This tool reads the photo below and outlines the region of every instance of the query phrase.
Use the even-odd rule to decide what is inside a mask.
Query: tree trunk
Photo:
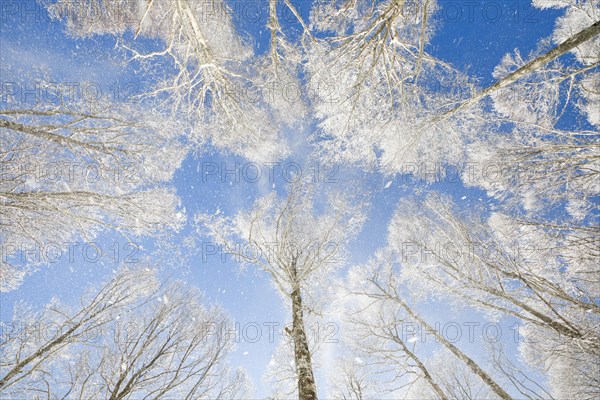
[[[441,388],[433,378],[425,366],[417,356],[417,355],[410,350],[403,340],[399,338],[393,338],[402,348],[404,353],[406,353],[417,365],[423,374],[423,378],[427,381],[434,391],[440,400],[448,400],[448,398]]]
[[[512,400],[511,396],[482,369],[475,361],[470,358],[459,349],[447,340],[415,313],[412,310],[408,305],[401,300],[397,299],[398,303],[403,307],[410,316],[425,328],[425,330],[434,335],[438,341],[450,351],[459,359],[465,363],[475,375],[479,376],[492,390],[496,394],[503,400]]]
[[[59,345],[64,343],[71,338],[70,337],[82,324],[81,322],[76,324],[57,338],[54,339],[32,354],[16,364],[7,374],[0,379],[0,392],[14,383],[10,381],[21,372],[28,365],[43,357],[53,349]]]
[[[544,54],[531,61],[507,76],[499,80],[492,85],[478,93],[458,106],[442,114],[437,120],[442,120],[454,113],[478,102],[486,96],[494,92],[507,86],[525,76],[531,73],[540,67],[572,50],[583,43],[591,39],[600,33],[600,21],[597,22],[566,40],[556,47]]]
[[[298,379],[298,392],[299,400],[317,400],[316,388],[312,368],[311,356],[305,331],[303,319],[302,301],[300,289],[297,285],[295,290],[291,293],[293,320],[292,337],[294,342],[295,362]]]

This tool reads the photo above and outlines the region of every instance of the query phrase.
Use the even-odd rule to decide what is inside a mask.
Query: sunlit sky
[[[189,155],[175,176],[173,183],[181,199],[181,207],[190,221],[197,212],[221,210],[228,215],[249,208],[258,197],[272,190],[284,191],[286,183],[285,169],[300,163],[306,173],[315,173],[307,167],[319,168],[319,179],[331,179],[326,185],[351,185],[353,177],[362,176],[365,190],[371,191],[372,207],[369,212],[369,220],[351,248],[350,264],[365,262],[378,247],[384,246],[387,221],[401,197],[427,185],[406,176],[386,177],[379,174],[348,170],[327,170],[307,158],[310,150],[300,143],[289,157],[273,168],[263,165],[260,169],[263,178],[252,183],[241,169],[235,174],[225,174],[225,170],[233,170],[238,162],[242,169],[247,161],[231,156],[225,156],[210,148],[202,149]],[[140,262],[160,263],[163,275],[184,280],[200,288],[206,295],[207,300],[221,304],[242,328],[249,323],[256,323],[262,327],[262,335],[256,344],[241,340],[232,356],[231,364],[245,366],[254,381],[258,396],[266,395],[268,390],[262,380],[283,325],[291,320],[282,301],[266,276],[251,269],[242,272],[229,258],[223,263],[219,255],[193,254],[181,259],[175,252],[167,251],[163,261],[155,256],[156,243],[144,238],[135,240],[140,249],[135,256]],[[17,2],[34,13],[10,15],[3,9],[0,36],[0,82],[13,81],[15,75],[43,67],[55,81],[72,82],[96,82],[104,91],[136,89],[146,84],[133,71],[123,67],[114,51],[115,39],[110,36],[98,36],[86,39],[68,37],[63,22],[49,21],[43,9],[32,1]],[[440,1],[437,32],[426,51],[477,78],[482,86],[492,83],[492,70],[505,54],[517,49],[526,54],[534,49],[539,40],[550,34],[555,20],[561,10],[532,10],[528,0],[514,1]],[[0,320],[10,321],[13,303],[24,299],[39,307],[55,296],[66,302],[74,302],[85,287],[104,279],[119,267],[114,255],[115,246],[119,247],[121,260],[132,248],[127,248],[128,239],[107,232],[95,241],[105,252],[98,263],[86,262],[79,248],[75,248],[72,263],[66,252],[59,262],[43,267],[27,278],[18,290],[0,295]],[[449,194],[465,207],[488,202],[485,194],[478,190],[465,188],[460,182],[440,182],[430,187]],[[266,6],[257,18],[236,19],[240,29],[255,43],[255,48],[262,52],[267,47]],[[171,240],[185,251],[184,239],[196,233],[189,224]],[[425,313],[433,320],[446,317],[444,309],[429,307]],[[292,1],[303,15],[308,17],[311,1]],[[269,340],[267,324],[273,322],[280,324],[274,341]],[[302,141],[314,125],[314,121],[307,121],[304,132],[290,132]],[[207,242],[211,239],[195,236],[196,245]]]

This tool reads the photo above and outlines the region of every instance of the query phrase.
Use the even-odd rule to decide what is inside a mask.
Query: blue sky
[[[492,71],[504,54],[519,49],[523,55],[534,49],[539,40],[550,35],[555,20],[562,12],[554,10],[532,10],[528,0],[513,1],[440,1],[440,21],[436,34],[426,51],[477,78],[483,87],[493,82]],[[114,38],[104,36],[87,39],[74,39],[68,36],[62,23],[48,21],[42,8],[27,0],[25,9],[37,9],[37,16],[3,12],[0,36],[0,82],[14,81],[14,75],[42,67],[48,68],[53,79],[73,82],[90,81],[99,83],[106,92],[130,83],[143,86],[138,76],[123,67],[113,55]],[[268,340],[266,322],[286,323],[287,315],[281,300],[265,275],[251,270],[241,272],[232,261],[222,262],[218,255],[207,256],[206,261],[197,255],[184,260],[176,269],[171,265],[163,268],[164,275],[182,279],[203,289],[208,300],[221,304],[241,326],[254,321],[263,327],[263,336],[258,343],[240,342],[232,358],[232,364],[246,367],[254,380],[258,397],[268,392],[262,382],[262,376],[276,344]],[[257,182],[250,182],[242,176],[237,182],[232,174],[222,179],[222,170],[214,173],[213,166],[232,168],[238,163],[243,166],[246,161],[209,150],[205,153],[190,155],[176,174],[173,183],[190,220],[196,212],[220,210],[229,213],[249,208],[257,197],[272,189],[283,190],[286,182],[281,169],[296,162],[311,166],[303,154],[294,154],[275,169],[274,180],[269,179],[267,166],[261,167],[262,179]],[[108,232],[96,241],[106,254],[96,263],[89,263],[77,252],[73,263],[64,258],[30,276],[18,290],[0,295],[0,320],[9,321],[13,302],[22,299],[41,306],[54,295],[68,302],[74,301],[85,286],[101,281],[119,266],[110,253],[117,245],[121,250],[121,257],[127,250],[127,240]],[[376,249],[384,244],[387,223],[399,200],[425,184],[406,177],[386,178],[378,174],[347,170],[342,170],[333,175],[337,182],[329,182],[333,186],[352,185],[351,177],[362,174],[371,193],[372,205],[367,224],[351,249],[351,263],[365,262]],[[466,208],[474,203],[487,201],[485,194],[478,190],[466,188],[459,183],[440,182],[428,187],[450,194]],[[239,20],[239,27],[255,40],[255,49],[265,49],[268,34],[264,11],[259,19]],[[151,255],[156,246],[151,240],[138,240],[140,260]],[[177,245],[194,232],[190,225],[172,239]],[[306,18],[311,2],[291,0]],[[445,311],[430,309],[426,312],[435,320]],[[168,260],[173,264],[179,264],[179,260]],[[200,243],[209,239],[197,238]]]

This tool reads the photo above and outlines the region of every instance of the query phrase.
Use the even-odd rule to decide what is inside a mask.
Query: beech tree
[[[300,60],[284,41],[275,19],[275,10],[271,15],[271,28],[273,32],[273,57],[255,57],[253,49],[237,32],[228,5],[222,0],[205,2],[182,0],[175,1],[121,2],[95,0],[83,7],[70,1],[59,1],[49,4],[48,9],[54,17],[66,20],[70,32],[77,36],[104,34],[116,35],[130,62],[150,74],[156,73],[156,84],[143,93],[142,97],[150,97],[169,106],[178,117],[187,120],[188,138],[200,148],[207,140],[220,150],[237,154],[254,161],[273,161],[285,156],[288,151],[279,126],[293,123],[302,114],[301,99],[284,99],[283,95],[290,86],[297,85],[295,60]],[[159,39],[161,46],[157,51],[149,51],[135,40],[139,37]],[[288,1],[287,8],[295,9]],[[133,40],[127,35],[134,32]],[[168,73],[164,65],[171,66]],[[285,60],[281,55],[284,50]]]
[[[472,132],[468,139],[466,164],[476,165],[477,171],[464,170],[463,179],[466,185],[479,186],[503,203],[505,208],[510,206],[525,209],[529,222],[537,222],[542,226],[551,222],[540,216],[550,209],[564,206],[570,216],[568,224],[552,220],[556,225],[589,226],[587,218],[595,207],[594,197],[597,193],[595,182],[597,178],[598,78],[597,66],[600,61],[600,26],[598,5],[587,1],[566,0],[562,1],[534,1],[534,6],[542,8],[565,8],[565,14],[558,19],[552,37],[540,43],[538,48],[528,56],[523,56],[518,50],[504,56],[494,72],[497,81],[444,115],[451,115],[455,112],[483,102],[486,97],[490,97],[485,113],[478,117],[482,122],[482,128]],[[576,115],[580,122],[573,124],[564,122],[569,115]],[[575,56],[575,61],[564,60],[568,52]]]
[[[595,207],[593,199],[597,192],[595,185],[597,178],[597,125],[595,107],[597,97],[595,85],[597,74],[592,65],[565,66],[562,61],[557,60],[531,72],[508,88],[497,91],[491,95],[493,108],[485,117],[490,128],[487,134],[475,135],[468,149],[468,162],[476,167],[478,171],[465,171],[463,178],[468,185],[479,186],[486,190],[489,194],[506,203],[505,206],[522,207],[530,214],[530,219],[540,219],[535,215],[564,202],[571,221],[580,225]],[[518,51],[513,54],[506,55],[495,71],[495,76],[504,76],[510,71],[523,65],[526,61]],[[567,110],[578,115],[584,123],[570,129],[564,127],[564,120]],[[509,127],[510,136],[498,133],[501,125]]]
[[[366,264],[351,269],[349,277],[348,292],[358,297],[352,304],[347,313],[355,331],[354,338],[359,344],[363,355],[371,358],[380,371],[392,371],[392,382],[396,385],[395,390],[410,388],[420,380],[425,380],[437,398],[444,399],[452,398],[444,391],[442,384],[436,379],[415,349],[415,341],[407,335],[409,325],[418,326],[433,337],[447,351],[463,364],[489,388],[490,392],[499,398],[510,399],[511,397],[498,381],[475,360],[450,341],[411,306],[408,291],[402,284],[392,252],[382,251]]]
[[[598,331],[597,282],[594,271],[578,261],[584,258],[597,259],[597,254],[591,253],[588,241],[572,241],[570,232],[565,232],[559,227],[553,230],[542,229],[537,225],[524,224],[502,213],[493,213],[486,219],[473,214],[460,217],[447,198],[438,199],[431,195],[423,206],[407,201],[402,202],[390,226],[390,243],[403,267],[401,271],[402,280],[416,293],[427,293],[433,298],[446,299],[450,298],[489,313],[493,316],[518,318],[524,324],[522,350],[536,355],[537,359],[528,359],[543,370],[575,357],[587,365],[583,370],[596,367],[592,360],[598,357]],[[554,375],[551,379],[551,386],[559,387],[564,379]],[[589,391],[598,390],[594,379],[587,381]]]
[[[346,400],[365,400],[369,398],[381,398],[380,393],[384,391],[373,377],[374,373],[371,369],[364,365],[364,361],[358,357],[353,357],[346,356],[336,359],[336,367],[330,378],[330,390],[333,394],[332,398]]]
[[[424,361],[428,366],[428,369],[444,394],[445,398],[456,400],[463,399],[467,400],[488,399],[492,399],[497,398],[488,386],[482,382],[480,378],[469,370],[468,366],[455,358],[452,354],[444,351],[438,351]],[[414,384],[410,389],[407,398],[414,399],[418,399],[430,397],[431,390],[428,383],[425,379],[421,379]]]
[[[317,395],[310,349],[305,326],[306,298],[320,295],[312,289],[319,286],[319,282],[324,282],[331,273],[342,264],[345,247],[358,232],[364,219],[360,205],[353,205],[342,196],[328,195],[322,210],[318,207],[314,186],[297,178],[290,186],[286,197],[282,199],[273,193],[258,200],[251,211],[240,213],[234,217],[221,216],[219,211],[213,215],[198,215],[197,220],[201,227],[222,246],[224,251],[233,255],[242,263],[255,265],[269,274],[275,286],[288,304],[292,315],[292,328],[290,334],[293,341],[298,394],[300,399],[316,399]],[[315,307],[322,306],[316,300]]]
[[[548,44],[543,44],[527,61],[517,52],[504,58],[496,70],[497,82],[441,116],[438,121],[468,109],[487,128],[474,131],[468,149],[468,161],[482,169],[463,173],[463,181],[483,188],[500,203],[491,214],[476,208],[467,215],[461,215],[448,198],[428,197],[424,206],[420,203],[402,200],[390,225],[390,245],[402,266],[398,275],[413,294],[426,294],[439,299],[455,298],[458,304],[466,304],[487,312],[494,318],[516,317],[526,326],[521,351],[528,364],[547,374],[552,395],[561,398],[578,397],[593,398],[598,390],[596,369],[598,332],[597,327],[597,278],[598,246],[595,217],[597,132],[595,112],[590,109],[596,101],[595,90],[589,88],[596,74],[598,37],[597,7],[588,2],[547,2],[545,6],[566,6],[568,11],[558,22],[553,38],[557,46],[547,51]],[[505,364],[498,363],[500,370],[520,392],[536,399],[550,395],[538,381],[516,379],[515,367],[504,357]],[[570,130],[565,129],[563,120],[566,110],[578,112],[584,122]],[[558,58],[570,51],[574,53],[577,62],[566,64]],[[490,108],[477,108],[487,95],[491,97]],[[491,175],[485,167],[496,166]]]
[[[496,83],[458,107],[466,107],[491,95],[491,109],[484,115],[490,126],[486,134],[474,136],[468,148],[469,162],[480,167],[492,167],[487,174],[479,170],[464,181],[484,189],[500,203],[497,211],[488,216],[460,215],[448,199],[437,200],[430,198],[424,212],[421,206],[400,206],[397,216],[390,229],[398,250],[399,243],[416,245],[421,256],[424,249],[434,261],[412,258],[404,270],[407,279],[432,293],[450,295],[492,314],[516,316],[524,326],[520,351],[527,363],[547,375],[552,396],[559,398],[593,398],[599,392],[597,371],[598,352],[597,267],[600,245],[595,214],[597,207],[597,138],[596,83],[600,26],[598,20],[598,7],[591,2],[564,1],[560,2],[533,2],[540,7],[565,7],[567,12],[557,22],[552,41],[558,46],[545,50],[551,45],[543,43],[527,60],[518,51],[505,56],[495,71]],[[535,380],[513,378],[519,375],[509,358],[497,356],[498,369],[509,376],[521,393],[543,397],[551,395]],[[566,113],[578,114],[579,124],[564,124]],[[576,62],[565,63],[560,57],[569,52],[573,53]],[[510,136],[503,133],[508,123]]]
[[[391,0],[379,2],[364,1],[316,2],[311,14],[311,26],[319,34],[320,40],[308,43],[306,67],[315,93],[314,111],[319,123],[319,130],[315,143],[325,160],[354,163],[371,168],[376,167],[390,176],[403,171],[403,166],[426,159],[455,164],[464,159],[463,132],[472,128],[471,115],[461,114],[459,118],[450,118],[442,123],[435,122],[434,118],[438,110],[469,97],[473,87],[465,75],[427,53],[425,48],[435,30],[428,20],[437,8],[434,0],[412,1]]]
[[[4,396],[23,398],[104,398],[109,399],[152,398],[243,398],[249,395],[249,385],[243,371],[231,371],[226,363],[226,356],[233,346],[232,339],[224,333],[231,326],[229,321],[221,309],[204,305],[197,291],[177,282],[168,284],[158,280],[154,270],[144,269],[121,269],[99,290],[92,289],[82,296],[80,307],[70,307],[55,300],[38,312],[22,303],[15,310],[12,329],[4,331],[0,347],[3,362],[0,366],[0,393]]]
[[[371,167],[377,166],[386,174],[406,173],[406,164],[418,164],[424,161],[458,166],[466,163],[465,146],[487,131],[494,141],[504,137],[498,134],[502,123],[490,124],[496,118],[483,99],[503,93],[509,96],[508,107],[517,104],[512,94],[522,92],[514,86],[527,85],[526,80],[542,72],[548,63],[570,52],[574,53],[582,66],[574,67],[557,78],[542,81],[552,85],[576,83],[573,77],[583,72],[593,73],[597,62],[599,24],[597,20],[598,8],[591,2],[568,1],[549,2],[540,7],[565,7],[569,10],[558,22],[553,38],[557,46],[507,72],[496,71],[497,82],[479,91],[472,80],[449,65],[427,54],[425,48],[434,31],[437,2],[428,0],[408,2],[394,0],[381,2],[356,1],[316,3],[311,16],[311,27],[325,39],[309,42],[307,66],[316,95],[314,106],[320,130],[315,143],[320,152],[337,161],[348,161]],[[590,106],[596,102],[594,91],[587,90],[585,97],[592,98]],[[536,97],[525,95],[527,104],[537,102]],[[592,119],[598,113],[591,111]],[[502,152],[498,159],[505,159]],[[418,168],[413,174],[420,175]]]
[[[45,262],[43,249],[47,246],[62,247],[80,237],[90,243],[102,230],[111,229],[126,236],[155,235],[169,229],[177,229],[183,221],[183,214],[178,211],[178,197],[166,184],[172,177],[186,152],[179,140],[179,124],[166,118],[157,107],[152,111],[142,110],[139,104],[116,104],[106,97],[90,100],[67,85],[53,83],[47,78],[28,77],[25,84],[36,87],[36,99],[25,99],[5,88],[0,115],[0,131],[3,137],[0,147],[1,162],[0,195],[3,205],[0,211],[2,251],[0,287],[2,291],[15,289],[34,266]],[[34,252],[34,256],[19,262],[19,251]]]
[[[36,373],[39,366],[56,355],[67,346],[74,343],[84,342],[95,334],[95,329],[103,327],[110,322],[120,313],[124,312],[141,299],[152,294],[157,288],[158,283],[153,274],[145,270],[135,270],[123,269],[97,291],[86,293],[81,297],[82,305],[80,309],[69,310],[55,299],[41,311],[36,312],[24,302],[15,307],[12,329],[3,332],[2,343],[3,362],[0,389],[4,390]]]

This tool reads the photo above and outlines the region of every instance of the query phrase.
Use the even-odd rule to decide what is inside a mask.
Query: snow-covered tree
[[[298,394],[300,399],[315,399],[317,395],[310,350],[305,325],[307,298],[317,307],[323,306],[313,299],[322,296],[316,288],[323,289],[323,284],[334,270],[341,266],[347,244],[358,233],[364,220],[361,206],[349,202],[345,196],[329,193],[324,204],[318,203],[315,186],[297,178],[289,187],[287,196],[283,199],[272,193],[258,200],[250,211],[238,213],[235,217],[224,217],[218,212],[213,215],[198,215],[197,219],[202,228],[202,232],[207,232],[223,247],[224,251],[233,255],[242,263],[255,265],[269,274],[278,290],[288,304],[292,315],[292,328],[290,334],[294,344],[294,357],[298,383]]]
[[[336,359],[336,365],[329,375],[331,398],[338,400],[364,400],[374,398],[384,398],[379,394],[385,391],[375,379],[372,366],[365,365],[364,361],[359,357],[352,357],[347,354]]]
[[[360,1],[328,1],[315,3],[311,16],[311,26],[319,40],[307,42],[307,68],[314,97],[314,109],[319,122],[319,132],[315,141],[318,149],[326,158],[342,162],[355,162],[369,167],[378,166],[384,174],[406,173],[406,165],[427,161],[458,166],[466,162],[465,146],[485,131],[496,141],[501,122],[495,124],[484,98],[501,93],[508,94],[507,108],[520,103],[511,96],[532,77],[539,76],[550,62],[573,51],[582,66],[542,81],[545,86],[571,85],[565,97],[571,100],[570,91],[579,91],[576,76],[586,71],[592,74],[597,63],[598,34],[600,30],[597,3],[585,1],[564,2],[561,6],[570,5],[569,11],[559,21],[553,38],[557,46],[543,52],[529,62],[523,62],[509,72],[497,71],[498,82],[478,92],[471,79],[424,51],[434,32],[437,6],[433,0],[409,1],[393,0],[382,2]],[[523,90],[524,104],[537,104],[539,99]],[[596,94],[588,89],[592,84],[588,81],[585,96],[594,105]],[[583,102],[582,107],[595,119],[597,113]],[[545,102],[558,99],[547,96]],[[503,152],[498,158],[506,161]],[[539,135],[552,134],[546,130]]]
[[[472,86],[466,77],[447,64],[426,53],[425,48],[435,30],[430,18],[436,9],[436,0],[412,1],[391,0],[382,2],[362,1],[336,1],[316,2],[311,13],[311,25],[318,34],[319,40],[308,42],[306,67],[309,73],[311,89],[314,94],[314,110],[319,123],[319,132],[315,139],[318,150],[327,158],[340,162],[354,162],[367,167],[378,167],[386,174],[398,174],[406,164],[426,160],[456,164],[464,158],[463,133],[471,128],[470,116],[465,114],[440,122],[434,118],[439,111],[470,96]]]
[[[589,217],[597,206],[595,199],[598,193],[596,182],[598,178],[598,114],[596,105],[598,101],[598,70],[600,39],[600,5],[594,1],[561,0],[533,2],[535,6],[542,8],[566,8],[565,15],[558,19],[552,37],[541,41],[536,50],[526,58],[517,50],[504,56],[494,71],[496,82],[438,117],[437,121],[456,116],[455,112],[468,110],[472,118],[480,120],[479,128],[465,132],[466,157],[462,164],[468,166],[464,168],[463,180],[466,185],[481,187],[507,206],[522,208],[529,213],[530,222],[546,218],[545,213],[556,213],[557,209],[564,208],[571,217],[568,225],[589,225]]]
[[[273,400],[287,398],[294,398],[298,397],[298,388],[297,381],[298,377],[296,367],[294,356],[294,343],[292,338],[287,331],[286,331],[277,346],[267,366],[265,375],[263,378],[269,389],[269,394],[268,398]]]
[[[225,359],[232,346],[232,338],[225,333],[231,328],[229,319],[219,308],[206,305],[197,291],[180,283],[161,283],[153,270],[145,269],[122,269],[98,291],[92,289],[82,297],[80,307],[70,307],[55,300],[38,313],[23,305],[15,310],[13,332],[5,332],[2,344],[2,371],[0,381],[0,394],[21,398],[76,398],[95,399],[182,398],[247,398],[250,388],[243,371],[231,371]]]
[[[231,11],[223,0],[199,1],[179,0],[175,1],[121,2],[95,0],[85,5],[60,0],[47,5],[52,16],[66,20],[70,32],[76,36],[87,36],[99,34],[119,35],[119,43],[126,52],[131,64],[155,77],[155,84],[143,93],[143,97],[151,97],[169,106],[178,117],[186,120],[189,138],[199,146],[209,141],[220,150],[232,152],[254,161],[274,161],[288,152],[280,127],[294,122],[302,108],[299,101],[285,101],[281,96],[292,85],[297,85],[292,47],[285,45],[285,62],[281,58],[277,46],[283,44],[283,37],[274,41],[273,50],[277,55],[267,60],[255,56],[252,46],[236,30]],[[157,39],[159,44],[155,51],[149,51],[145,43],[139,44],[141,38]],[[271,13],[271,28],[280,33]],[[267,65],[274,69],[275,74],[265,73]]]
[[[90,100],[70,86],[53,83],[47,78],[33,78],[25,80],[27,85],[36,87],[37,96],[33,99],[25,99],[18,96],[4,95],[0,112],[0,132],[3,137],[0,147],[1,174],[0,178],[2,259],[0,265],[0,290],[10,290],[16,288],[31,267],[44,261],[41,254],[47,244],[63,246],[79,237],[90,243],[103,229],[111,229],[124,235],[155,235],[169,228],[178,229],[184,217],[178,210],[179,201],[173,190],[166,185],[179,165],[186,152],[179,140],[181,125],[168,119],[159,109],[143,109],[139,103],[115,103],[106,97]],[[35,257],[19,263],[17,252],[34,251]]]
[[[137,303],[150,296],[156,291],[159,285],[154,274],[143,269],[137,270],[124,269],[97,290],[84,294],[81,299],[81,306],[70,310],[56,299],[37,312],[25,303],[15,305],[12,328],[3,330],[2,343],[2,367],[0,375],[0,390],[5,392],[20,382],[32,380],[42,365],[59,356],[67,346],[78,343],[83,343],[94,338],[98,329],[102,329],[121,313],[125,313]]]
[[[468,163],[475,166],[473,170],[465,170],[463,178],[467,184],[482,187],[492,196],[514,207],[521,207],[531,214],[531,218],[538,218],[550,209],[564,207],[573,222],[579,224],[587,218],[596,206],[594,198],[598,192],[596,182],[598,178],[598,128],[595,107],[597,100],[597,83],[598,72],[586,65],[564,65],[563,61],[557,60],[533,71],[507,88],[491,93],[492,109],[485,116],[488,129],[475,133],[468,148]],[[517,50],[514,54],[506,55],[494,72],[497,77],[504,76],[526,63]],[[577,115],[581,123],[565,125],[565,119]]]
[[[399,261],[403,263],[402,274],[405,281],[414,283],[417,290],[421,288],[444,297],[450,294],[464,299],[473,298],[473,305],[484,305],[493,310],[509,314],[530,322],[548,327],[563,335],[584,339],[589,336],[590,344],[596,335],[585,323],[576,328],[583,314],[597,314],[599,310],[593,299],[598,298],[597,285],[590,278],[591,270],[582,270],[564,263],[562,254],[569,244],[567,238],[561,237],[560,232],[547,232],[536,227],[522,226],[515,220],[501,213],[492,213],[487,220],[479,216],[471,214],[460,218],[448,198],[431,195],[425,201],[425,207],[419,202],[407,200],[401,202],[389,228],[389,243],[396,253]],[[580,251],[587,252],[585,247]]]
[[[411,336],[415,325],[431,336],[441,345],[443,350],[452,354],[458,363],[462,363],[469,372],[479,379],[497,398],[510,399],[511,397],[501,383],[474,359],[449,340],[437,329],[415,310],[411,303],[410,290],[403,284],[394,252],[384,250],[379,252],[365,265],[360,265],[351,269],[347,289],[356,298],[349,300],[348,319],[352,326],[353,338],[360,350],[360,355],[376,366],[379,371],[391,374],[389,384],[394,391],[405,390],[408,394],[414,385],[424,380],[435,398],[446,399],[452,398],[431,370],[417,350],[417,342],[421,339]]]
[[[498,211],[485,218],[472,212],[461,216],[448,198],[430,196],[423,204],[406,200],[401,203],[390,225],[389,243],[402,267],[400,271],[401,279],[414,294],[432,298],[456,301],[484,311],[493,319],[515,317],[524,325],[522,351],[530,354],[526,359],[533,365],[548,373],[550,387],[565,387],[560,383],[567,379],[566,375],[559,376],[556,368],[551,374],[551,365],[564,363],[573,358],[584,360],[596,360],[600,350],[597,344],[600,337],[598,329],[599,311],[597,301],[599,295],[595,267],[579,261],[585,258],[594,259],[597,266],[598,253],[591,253],[589,240],[574,241],[571,233],[560,227],[543,227],[524,224]],[[584,391],[597,391],[597,380],[576,377],[576,370],[571,370],[568,377],[590,385]],[[582,370],[587,371],[595,365],[588,363]],[[570,396],[575,396],[578,392],[574,390]]]
[[[579,347],[578,343],[543,329],[524,329],[524,341],[519,348],[521,357],[539,371],[543,372],[547,377],[549,385],[548,392],[557,399],[567,399],[574,398],[590,400],[597,398],[600,394],[600,376],[599,372],[600,363],[598,354],[590,351],[584,347]],[[514,369],[510,371],[517,377],[518,375]],[[503,360],[507,364],[508,356]],[[529,387],[534,386],[529,383]]]
[[[493,73],[497,81],[447,113],[463,110],[490,97],[489,107],[484,115],[486,129],[475,130],[469,139],[467,163],[475,166],[476,170],[466,170],[462,177],[465,183],[485,189],[497,202],[496,210],[487,216],[484,209],[461,215],[448,199],[429,198],[426,206],[402,202],[390,227],[391,244],[402,256],[404,277],[418,289],[445,298],[449,295],[500,318],[507,316],[517,317],[524,325],[521,352],[528,364],[537,367],[548,379],[549,390],[556,398],[592,398],[597,395],[599,378],[595,361],[598,357],[598,262],[600,255],[597,224],[598,168],[597,70],[600,44],[600,5],[594,1],[560,0],[556,1],[534,1],[534,6],[542,8],[565,8],[565,14],[557,20],[551,39],[543,41],[531,55],[524,57],[517,51],[504,57]],[[515,383],[522,381],[509,358],[505,356],[497,359],[501,370]],[[521,394],[539,390],[544,386],[525,378],[530,383],[527,388],[519,382]]]
[[[471,372],[466,364],[457,359],[450,353],[446,351],[440,351],[433,354],[425,361],[434,381],[438,382],[440,390],[442,390],[445,398],[453,400],[466,400],[493,399],[497,398],[487,385],[485,385],[479,377]],[[432,398],[430,385],[424,378],[416,381],[407,394],[407,399],[417,399]]]

